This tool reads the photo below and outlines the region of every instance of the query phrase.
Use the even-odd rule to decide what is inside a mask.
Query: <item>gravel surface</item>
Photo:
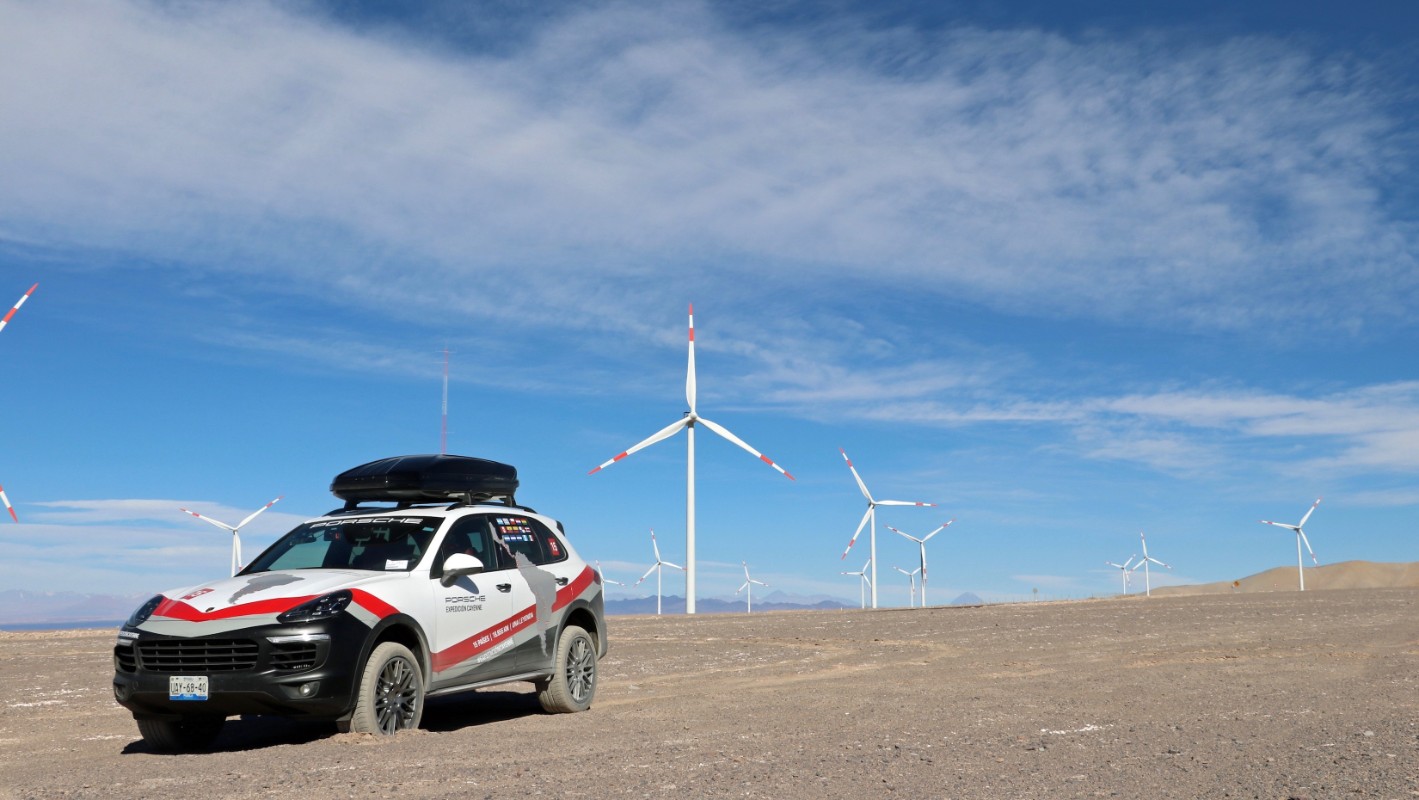
[[[386,739],[333,732],[332,726],[265,718],[230,720],[212,753],[174,756],[150,754],[110,692],[112,631],[0,632],[0,798],[516,797],[1011,798],[1419,798],[1419,589],[1386,589],[1122,599],[987,607],[611,618],[612,651],[602,663],[598,700],[587,714],[542,715],[527,683],[429,703],[422,729]]]

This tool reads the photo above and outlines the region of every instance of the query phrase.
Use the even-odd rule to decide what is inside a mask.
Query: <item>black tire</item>
[[[404,646],[395,642],[385,642],[378,645],[371,654],[361,677],[355,709],[349,723],[349,727],[353,732],[392,736],[400,730],[418,728],[424,707],[424,686],[417,658]]]
[[[597,654],[594,640],[583,628],[574,625],[570,625],[563,629],[557,643],[554,664],[554,673],[550,678],[537,682],[538,700],[543,710],[549,713],[564,713],[585,711],[592,705],[597,685]]]
[[[206,751],[221,733],[226,717],[214,715],[190,715],[175,719],[137,719],[136,723],[143,739],[154,751],[174,753]]]

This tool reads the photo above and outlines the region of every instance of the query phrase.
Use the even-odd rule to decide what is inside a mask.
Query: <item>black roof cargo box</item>
[[[402,503],[456,500],[474,502],[500,497],[511,503],[519,483],[515,467],[495,461],[456,455],[434,454],[389,457],[358,466],[337,475],[331,485],[332,493],[349,504],[370,501],[389,501]]]

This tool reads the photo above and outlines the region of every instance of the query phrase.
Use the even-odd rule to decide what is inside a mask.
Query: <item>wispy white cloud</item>
[[[589,325],[638,300],[662,301],[698,284],[733,293],[823,282],[959,297],[1026,314],[1073,315],[1240,329],[1305,317],[1315,326],[1341,330],[1398,318],[1415,298],[1414,230],[1386,208],[1381,185],[1401,157],[1389,143],[1403,125],[1363,61],[1318,57],[1294,42],[1257,38],[1205,43],[1155,34],[1124,39],[1069,38],[1036,30],[871,31],[843,22],[796,30],[730,28],[705,3],[607,4],[547,21],[520,44],[492,53],[420,47],[409,39],[357,32],[314,15],[260,2],[191,5],[145,2],[5,3],[0,55],[8,122],[0,132],[0,235],[10,241],[114,248],[152,261],[239,271],[302,292],[417,313],[425,307]]]

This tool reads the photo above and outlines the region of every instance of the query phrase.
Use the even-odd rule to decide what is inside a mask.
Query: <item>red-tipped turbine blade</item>
[[[716,433],[757,457],[762,461],[791,480],[794,480],[793,476],[780,466],[726,429],[722,426],[710,420],[701,417],[698,421]]]
[[[692,417],[696,411],[697,394],[695,356],[695,344],[693,310],[693,304],[689,304],[688,346],[688,358],[686,388],[686,398]]]
[[[855,543],[858,537],[867,523],[873,512],[873,508],[869,505],[868,509],[840,558],[844,559]]]
[[[35,283],[13,306],[0,321],[0,330],[3,330],[25,302],[32,294],[36,289],[39,283]]]
[[[235,532],[236,528],[227,524],[216,520],[185,508],[180,508],[180,510],[186,513],[224,530],[228,531]]]
[[[243,527],[252,520],[284,497],[285,496],[279,496],[261,508],[249,515],[236,526],[237,530]]]
[[[855,469],[855,467],[846,453],[844,449],[840,447],[840,451],[862,493],[867,500],[871,503],[875,502],[865,484]]]
[[[594,474],[618,461],[623,459],[637,451],[667,438],[689,423],[690,418],[686,417],[672,423],[651,436],[593,469],[587,474]]]
[[[16,513],[2,487],[0,487],[0,498],[13,521],[18,522],[18,518]]]

